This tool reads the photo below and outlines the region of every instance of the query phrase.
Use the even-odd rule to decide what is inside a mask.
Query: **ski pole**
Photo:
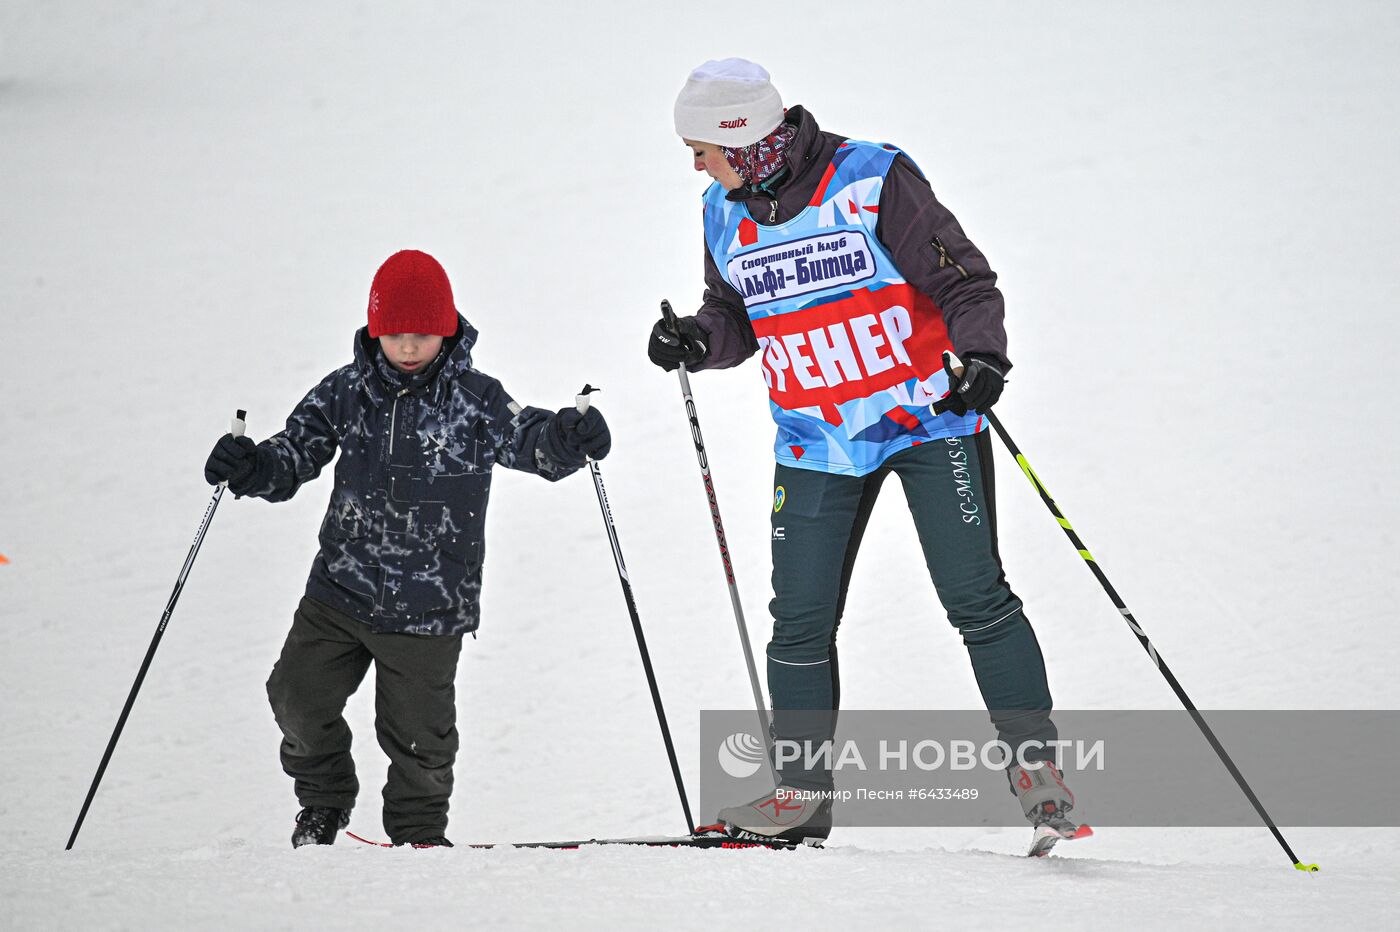
[[[106,748],[64,850],[71,850],[85,819],[153,658],[211,522],[227,483],[223,482],[216,487],[166,606]],[[229,430],[234,436],[244,436],[246,429],[246,411],[238,410]]]
[[[680,362],[677,369],[687,417],[690,427],[713,525],[747,670],[770,770],[774,767],[773,742],[766,705],[759,683],[747,628],[706,452],[685,364]],[[662,299],[661,310],[668,327],[680,339],[680,333],[675,314],[669,301]]]
[[[1100,566],[1075,531],[996,415],[991,411],[983,411],[984,415],[1074,546],[1157,668],[1297,870],[1308,872],[1318,872],[1318,864],[1305,864],[1300,861],[1256,795],[1219,740],[1115,589]],[[950,390],[955,379],[961,376],[963,368],[955,354],[944,351],[944,367],[949,376]]]
[[[695,827],[663,705],[621,550],[610,507],[597,462],[589,456],[588,463],[613,554],[619,578],[654,705],[673,776],[680,799],[688,831],[691,835],[695,835]],[[576,408],[581,415],[589,409],[589,394],[599,390],[587,384],[576,397]]]

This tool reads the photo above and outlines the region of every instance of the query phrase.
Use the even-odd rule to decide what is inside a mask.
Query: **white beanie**
[[[674,116],[676,132],[685,139],[716,144],[728,148],[744,147],[763,139],[782,123],[784,112],[780,95],[771,83],[769,73],[759,65],[740,58],[708,61],[691,72],[675,103]]]

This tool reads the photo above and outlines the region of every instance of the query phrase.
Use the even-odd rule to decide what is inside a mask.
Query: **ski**
[[[729,850],[762,848],[773,850],[793,850],[804,845],[776,839],[759,840],[737,839],[726,834],[717,826],[700,826],[692,836],[648,836],[624,838],[600,838],[560,841],[461,844],[455,847],[478,849],[507,848],[532,848],[570,850],[594,846],[617,845],[642,847],[705,848],[716,848]],[[346,835],[359,842],[376,847],[394,848],[395,844],[365,838],[347,830]],[[439,846],[411,844],[404,847],[429,848]]]
[[[377,841],[363,837],[353,832],[347,831],[344,833],[353,840],[369,845],[386,848],[393,848],[398,846],[390,842]],[[423,849],[439,847],[442,846],[413,843],[406,846],[418,849]]]
[[[1078,825],[1063,819],[1057,824],[1047,822],[1035,827],[1034,834],[1028,857],[1045,857],[1057,843],[1063,840],[1070,841],[1090,837],[1095,833],[1089,825]]]

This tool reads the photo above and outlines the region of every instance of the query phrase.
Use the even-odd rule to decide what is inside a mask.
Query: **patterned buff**
[[[785,165],[785,150],[795,136],[797,127],[785,122],[766,137],[748,146],[737,148],[723,148],[727,162],[746,185],[757,185],[774,175]]]

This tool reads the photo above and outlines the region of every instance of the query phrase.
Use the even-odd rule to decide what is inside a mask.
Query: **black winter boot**
[[[337,808],[312,806],[303,808],[296,818],[296,827],[291,837],[292,847],[297,848],[306,845],[332,845],[340,831],[349,825],[351,811]]]
[[[409,843],[411,847],[421,849],[427,848],[444,847],[450,848],[454,847],[453,843],[444,836],[436,836],[417,842]]]

